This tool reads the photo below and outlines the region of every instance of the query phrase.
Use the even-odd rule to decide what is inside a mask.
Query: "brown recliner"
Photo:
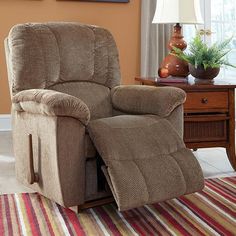
[[[47,197],[66,207],[81,205],[87,202],[114,195],[120,209],[123,210],[149,203],[163,200],[199,190],[203,187],[203,179],[200,167],[193,155],[184,145],[182,140],[183,126],[183,103],[185,99],[185,93],[177,88],[158,88],[146,86],[120,86],[120,69],[117,49],[112,35],[106,30],[99,27],[74,23],[43,23],[15,25],[11,30],[5,44],[9,78],[12,99],[13,138],[16,161],[16,175],[21,182]],[[109,187],[104,177],[103,171],[107,179]]]

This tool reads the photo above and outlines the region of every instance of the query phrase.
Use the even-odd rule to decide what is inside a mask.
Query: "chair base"
[[[77,210],[79,214],[82,210],[84,210],[90,208],[99,206],[111,203],[115,201],[113,197],[107,197],[99,199],[86,202],[84,204],[80,205],[79,204]]]

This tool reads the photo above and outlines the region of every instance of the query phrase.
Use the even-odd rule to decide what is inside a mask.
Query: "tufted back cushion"
[[[37,23],[33,24],[29,23],[14,26],[10,31],[7,42],[8,62],[9,73],[11,80],[11,91],[13,95],[21,90],[37,88],[44,89],[53,89],[55,85],[76,82],[80,82],[85,81],[102,85],[108,88],[112,88],[120,83],[120,74],[118,54],[115,42],[111,34],[106,30],[97,26],[84,25],[77,23],[47,23],[43,24]]]

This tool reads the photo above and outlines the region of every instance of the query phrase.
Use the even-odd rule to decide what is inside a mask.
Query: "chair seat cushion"
[[[125,210],[147,204],[161,201],[197,191],[203,188],[203,177],[201,169],[196,159],[190,150],[186,148],[180,136],[167,120],[157,116],[147,115],[123,115],[119,116],[91,121],[88,126],[89,134],[105,163],[103,169],[120,211]]]

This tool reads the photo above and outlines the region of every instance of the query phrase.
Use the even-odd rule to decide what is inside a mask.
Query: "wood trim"
[[[39,177],[37,173],[35,173],[34,168],[34,164],[33,151],[33,147],[32,134],[28,134],[29,150],[28,160],[29,168],[27,179],[28,183],[31,185],[35,183],[39,182]]]
[[[230,118],[228,130],[229,130],[229,147],[226,149],[229,160],[231,164],[235,171],[236,169],[236,164],[235,147],[235,90],[233,89],[229,89],[229,112]]]
[[[222,147],[226,148],[230,145],[228,145],[228,142],[224,141],[225,142],[220,142],[218,141],[216,142],[190,142],[189,143],[187,142],[185,143],[187,148],[191,149],[206,148],[218,147]]]
[[[107,197],[105,198],[104,198],[96,200],[86,202],[83,204],[78,206],[78,213],[82,210],[89,208],[92,208],[98,206],[107,204],[112,203],[115,201],[113,197]]]
[[[227,79],[221,78],[215,78],[214,80],[210,81],[203,81],[203,83],[196,82],[194,78],[192,76],[188,76],[188,78],[187,82],[181,83],[176,83],[167,82],[169,83],[158,82],[154,81],[159,78],[155,77],[135,77],[135,81],[137,81],[144,85],[163,86],[172,86],[184,89],[186,91],[205,91],[209,90],[212,91],[212,89],[224,89],[226,90],[232,88],[236,88],[236,79],[234,78]],[[171,77],[169,78],[173,78],[175,77]]]
[[[226,113],[230,110],[228,109],[199,109],[195,108],[197,109],[190,109],[192,110],[188,109],[185,109],[184,112],[185,114],[192,113],[215,113],[217,112],[222,113]]]
[[[229,120],[230,118],[226,115],[209,115],[201,116],[193,115],[191,116],[185,116],[184,118],[185,122],[195,121],[202,122],[209,121],[209,119],[212,121],[218,121]]]

